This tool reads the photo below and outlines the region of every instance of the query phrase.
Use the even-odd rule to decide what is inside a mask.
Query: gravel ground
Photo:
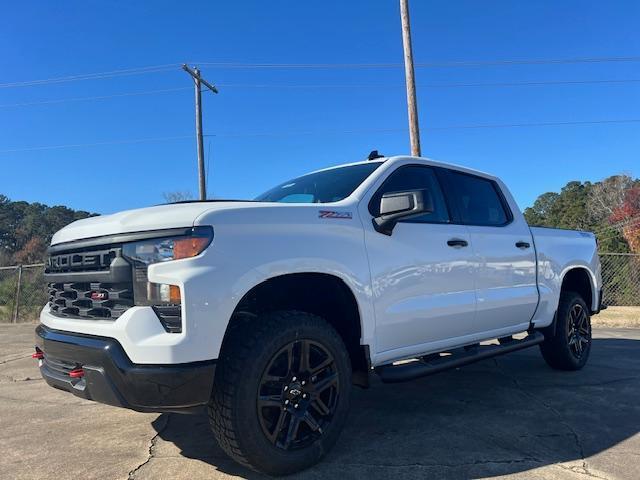
[[[601,312],[597,315],[593,317],[592,322],[594,326],[601,327],[626,328],[640,328],[640,307],[636,306],[612,306]]]

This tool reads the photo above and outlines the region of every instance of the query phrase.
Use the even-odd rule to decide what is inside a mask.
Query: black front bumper
[[[72,393],[77,396],[98,402],[145,412],[185,412],[196,411],[208,402],[212,389],[215,371],[215,360],[172,365],[141,365],[132,363],[119,343],[113,339],[58,331],[39,325],[36,329],[37,346],[44,354],[40,368],[41,374],[49,385]],[[69,375],[70,371],[81,367],[85,375],[80,378],[73,378]]]

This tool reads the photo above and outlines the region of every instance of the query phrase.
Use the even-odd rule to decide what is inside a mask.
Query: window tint
[[[326,203],[339,201],[347,197],[372,173],[380,166],[382,162],[365,163],[329,169],[305,175],[286,182],[266,192],[255,199],[255,201],[293,203]]]
[[[449,171],[450,175],[449,177],[454,189],[460,215],[463,223],[468,224],[475,225],[498,226],[506,224],[510,218],[509,214],[505,211],[505,207],[498,193],[496,185],[491,181],[483,178],[457,172],[453,171]]]
[[[372,198],[370,205],[370,212],[376,218],[379,214],[380,202],[383,195],[387,193],[391,193],[414,190],[428,190],[433,200],[434,212],[425,214],[401,221],[415,223],[446,223],[450,220],[445,200],[433,169],[428,167],[418,166],[402,166],[391,174]]]

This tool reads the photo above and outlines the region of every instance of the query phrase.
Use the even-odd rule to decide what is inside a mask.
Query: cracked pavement
[[[292,478],[311,479],[321,478],[414,479],[434,478],[585,479],[640,479],[640,329],[599,329],[594,329],[595,340],[589,365],[581,372],[558,372],[548,369],[536,347],[404,384],[384,385],[374,378],[370,390],[354,389],[350,418],[336,447],[319,465]],[[261,478],[225,457],[209,432],[206,415],[143,414],[86,401],[46,386],[31,358],[34,325],[0,325],[0,475],[0,479],[126,479]]]

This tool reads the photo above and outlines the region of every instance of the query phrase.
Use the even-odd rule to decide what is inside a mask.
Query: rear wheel
[[[293,473],[315,464],[336,442],[347,415],[351,382],[351,367],[347,351],[338,333],[324,320],[316,316],[301,312],[288,311],[274,313],[252,318],[235,319],[223,346],[209,406],[211,425],[221,447],[235,460],[258,471],[274,475]]]
[[[581,296],[574,292],[562,292],[557,313],[555,333],[545,334],[545,340],[540,346],[543,357],[552,368],[563,370],[579,370],[586,364],[590,353],[592,342],[592,335],[589,308]]]

